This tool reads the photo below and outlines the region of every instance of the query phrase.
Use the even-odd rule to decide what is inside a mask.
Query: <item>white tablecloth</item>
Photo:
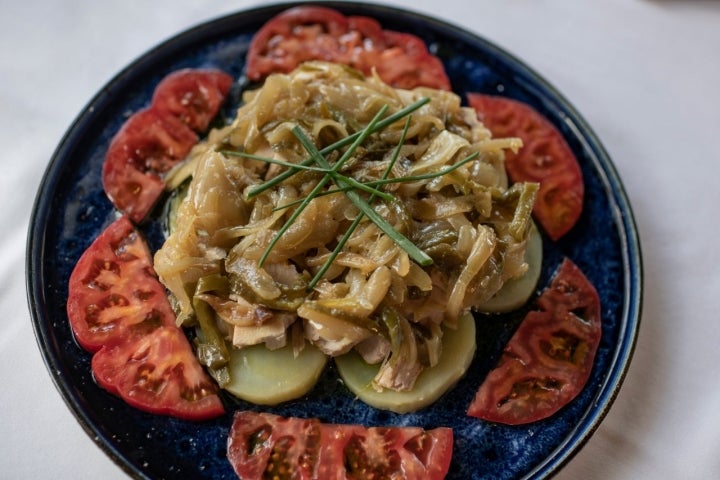
[[[720,478],[720,384],[716,368],[720,363],[720,256],[719,252],[720,158],[717,145],[720,131],[720,1],[629,0],[579,1],[402,0],[394,3],[450,21],[481,34],[520,57],[562,91],[594,128],[616,164],[634,209],[641,236],[646,274],[643,321],[635,357],[623,388],[605,421],[586,446],[557,477],[563,479]],[[4,171],[0,178],[1,301],[5,327],[0,332],[0,477],[11,479],[126,478],[81,429],[52,384],[35,341],[26,302],[24,273],[27,227],[32,203],[42,174],[57,142],[86,103],[113,75],[151,47],[189,26],[260,2],[180,0],[135,1],[47,0],[0,0],[0,141]]]

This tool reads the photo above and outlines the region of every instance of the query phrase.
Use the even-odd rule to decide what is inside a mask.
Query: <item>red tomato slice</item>
[[[513,425],[529,423],[549,417],[566,405],[583,389],[590,375],[601,336],[601,317],[599,297],[594,287],[574,263],[566,258],[557,271],[549,287],[545,289],[538,300],[539,311],[529,312],[507,345],[498,364],[488,375],[480,387],[468,410],[468,415],[494,422]]]
[[[429,53],[425,44],[419,37],[411,34],[384,30],[385,49],[369,50],[367,55],[370,59],[366,61],[365,74],[370,73],[373,66],[377,69],[378,75],[384,80],[397,88],[410,89],[421,86],[444,90],[451,90],[450,81],[439,58]]]
[[[96,380],[103,388],[120,397],[131,406],[153,414],[166,415],[188,420],[199,421],[217,417],[224,413],[224,408],[217,394],[217,386],[207,375],[197,360],[184,333],[176,326],[164,326],[141,336],[115,342],[100,349],[92,358],[92,369]]]
[[[67,309],[70,325],[79,344],[93,354],[92,367],[95,378],[102,387],[119,396],[133,406],[152,413],[171,415],[186,419],[199,420],[218,416],[224,412],[220,399],[215,393],[217,388],[204,371],[197,360],[185,335],[175,323],[175,315],[170,305],[164,288],[157,278],[152,266],[152,257],[146,244],[127,217],[123,216],[108,226],[81,256],[70,277]]]
[[[233,81],[231,76],[219,70],[209,69],[182,69],[174,72],[165,77],[155,89],[152,101],[152,108],[161,113],[166,113],[176,117],[197,133],[201,133],[207,129],[212,119],[216,116],[228,93]]]
[[[549,288],[545,289],[537,301],[539,308],[559,316],[563,316],[571,314],[578,319],[583,320],[585,324],[596,327],[599,333],[601,319],[600,300],[596,290],[577,265],[568,259],[565,259],[554,276]]]
[[[174,325],[175,315],[168,302],[164,288],[157,279],[152,268],[152,259],[149,249],[127,218],[123,216],[107,227],[82,255],[74,268],[69,280],[69,295],[67,303],[67,312],[72,329],[79,344],[88,351],[95,352],[103,345],[146,332],[164,325]]]
[[[320,60],[332,61],[338,53],[338,38],[348,32],[347,17],[333,9],[314,6],[301,6],[287,10],[272,18],[254,35],[247,54],[247,75],[250,80],[257,81],[272,73],[288,73],[304,61],[315,59]]]
[[[164,190],[162,175],[185,157],[198,140],[197,135],[179,119],[150,108],[134,113],[124,124],[111,142],[103,165],[102,180],[105,191],[112,202],[120,211],[128,215],[133,222],[138,223],[146,216]]]
[[[247,75],[250,80],[257,81],[272,73],[288,73],[305,61],[318,60],[347,64],[369,75],[375,66],[379,76],[387,83],[399,88],[413,88],[420,86],[450,90],[450,81],[440,60],[429,52],[424,42],[415,35],[384,30],[376,20],[362,16],[346,16],[334,9],[317,6],[300,6],[284,11],[271,19],[255,34],[249,49],[247,59]]]
[[[381,478],[441,480],[447,474],[452,456],[453,440],[452,430],[448,428],[425,430],[418,427],[366,427],[355,425],[325,424],[316,419],[287,418],[267,413],[245,412],[235,414],[228,441],[228,457],[236,472],[243,480],[267,478],[283,478],[283,473],[292,472],[295,479],[317,478],[332,480]]]
[[[210,69],[184,69],[169,74],[156,87],[150,107],[134,114],[126,121],[111,142],[103,166],[102,180],[105,191],[112,203],[135,223],[142,221],[157,201],[165,187],[163,175],[185,157],[198,140],[196,132],[204,132],[219,110],[232,84],[232,77],[218,70]]]
[[[442,480],[448,472],[452,455],[453,438],[451,429],[442,427],[426,431],[418,427],[365,427],[357,425],[322,425],[320,467],[317,478],[355,479],[384,478],[399,478],[409,480]]]
[[[495,137],[520,137],[525,145],[517,154],[510,152],[506,153],[506,169],[513,182],[538,182],[540,186],[534,210],[535,216],[551,239],[558,240],[572,228],[580,217],[583,208],[584,188],[582,173],[576,158],[560,132],[545,118],[538,112],[528,105],[509,98],[472,93],[467,94],[469,105],[476,110],[480,119],[491,131]]]
[[[299,479],[308,479],[317,478],[314,474],[319,457],[320,441],[320,422],[315,419],[287,418],[267,413],[259,413],[248,411],[235,412],[228,439],[227,450],[228,458],[238,476],[244,480],[272,478],[274,473],[281,477],[283,472],[292,472]]]

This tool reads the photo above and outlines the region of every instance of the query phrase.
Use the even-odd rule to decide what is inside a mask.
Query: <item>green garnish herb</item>
[[[373,187],[397,183],[407,183],[435,178],[446,175],[472,161],[476,160],[479,156],[479,152],[474,152],[466,157],[462,160],[450,166],[437,171],[419,175],[402,177],[386,178],[368,181],[362,184],[369,187]],[[317,197],[340,193],[345,193],[354,187],[339,188],[329,189],[318,194]],[[285,209],[300,204],[303,200],[296,200],[291,202],[274,208],[273,212]]]
[[[401,119],[430,102],[430,97],[425,97],[421,99],[380,121],[365,135],[375,133],[384,129],[396,121]],[[248,194],[249,199],[256,196],[266,190],[275,186],[293,175],[297,172],[297,168],[292,168],[268,181],[252,189]],[[359,136],[363,135],[364,129],[341,139],[330,145],[320,150],[320,155],[325,155],[353,143]],[[313,163],[313,158],[308,158],[294,167],[301,165],[309,165]]]
[[[360,133],[350,147],[332,167],[320,152],[316,148],[310,139],[304,134],[300,128],[296,126],[292,131],[311,156],[312,160],[316,162],[319,166],[325,169],[325,175],[315,186],[291,215],[285,223],[275,235],[259,260],[258,265],[262,267],[270,252],[280,238],[287,230],[307,206],[330,180],[334,180],[336,184],[341,180],[336,176],[338,171],[370,134],[370,129],[374,127],[387,110],[386,104],[376,115],[366,127]],[[348,198],[352,199],[350,195],[353,193],[359,198],[356,192],[347,192]],[[342,183],[347,186],[347,183]]]
[[[388,178],[398,158],[410,125],[411,113],[428,103],[430,99],[426,97],[383,119],[388,109],[387,105],[383,106],[369,123],[361,130],[319,150],[299,126],[295,126],[292,131],[309,156],[298,164],[236,151],[221,151],[224,154],[262,161],[286,167],[286,171],[252,189],[248,193],[249,199],[277,185],[301,170],[317,172],[324,175],[304,198],[275,208],[275,211],[291,207],[297,207],[273,237],[257,263],[262,266],[281,237],[291,226],[309,203],[316,197],[334,193],[344,193],[351,202],[360,212],[308,285],[308,290],[313,289],[329,268],[364,217],[369,219],[401,248],[416,262],[424,267],[433,263],[431,258],[375,211],[370,203],[378,197],[388,202],[394,201],[394,196],[379,189],[384,185],[395,183],[417,181],[435,178],[449,173],[478,158],[478,152],[474,153],[453,165],[431,173],[406,177]],[[404,128],[392,158],[380,179],[362,182],[342,174],[339,169],[352,157],[359,146],[372,134],[380,131],[395,122],[406,117]],[[349,146],[332,166],[324,156],[345,146]],[[335,188],[323,190],[330,181],[334,182]],[[369,194],[367,201],[357,191],[361,190]]]
[[[291,169],[310,171],[322,173],[327,173],[327,168],[315,167],[309,165],[292,163],[272,158],[255,155],[240,151],[223,151],[222,153],[231,156],[236,156],[249,159],[257,160],[285,167]],[[337,177],[350,184],[352,188],[356,188],[378,196],[387,201],[395,200],[393,196],[382,191],[374,188],[368,183],[363,183],[337,172]],[[294,204],[298,204],[303,200],[299,200]],[[285,207],[279,207],[276,209],[281,209]]]
[[[364,215],[360,214],[354,220],[329,256],[308,285],[308,289],[312,289],[320,280],[325,273],[329,268],[344,246],[360,223]],[[382,175],[382,179],[386,179],[389,175],[399,156],[401,148],[404,143],[410,123],[411,117],[408,116],[398,145],[395,150],[392,158],[388,166]],[[374,201],[374,193],[368,198],[368,203]]]
[[[411,258],[421,265],[426,266],[432,264],[432,259],[397,230],[381,216],[354,190],[349,190],[344,193],[352,203],[366,216],[397,244],[406,251]],[[297,126],[293,132],[300,140],[303,145],[314,160],[323,167],[330,168],[326,160],[313,144]],[[361,132],[367,132],[366,135],[360,135],[357,140],[333,166],[331,171],[335,171],[345,161],[349,158],[348,152],[352,153],[354,150],[369,133],[371,126],[377,117]],[[335,177],[334,182],[338,188],[346,188],[350,185],[339,178]]]

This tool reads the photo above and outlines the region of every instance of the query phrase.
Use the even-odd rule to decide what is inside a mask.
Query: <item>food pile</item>
[[[246,76],[253,81],[231,121],[208,131],[234,81],[218,69],[189,69],[172,73],[157,85],[150,107],[131,115],[110,144],[103,169],[103,186],[120,215],[88,248],[76,265],[69,282],[68,317],[79,344],[93,354],[92,368],[99,385],[143,411],[200,421],[224,415],[221,390],[258,405],[273,405],[304,396],[332,360],[348,389],[369,405],[402,413],[420,409],[437,400],[463,376],[475,353],[475,311],[495,314],[535,303],[468,407],[468,415],[492,422],[522,424],[548,417],[572,400],[587,382],[601,333],[600,304],[594,288],[571,259],[565,259],[548,286],[536,296],[544,236],[555,242],[571,230],[583,211],[582,170],[558,130],[538,112],[515,100],[466,91],[469,107],[452,87],[440,61],[417,36],[383,29],[373,18],[345,15],[325,7],[301,6],[272,18],[256,35],[248,52]],[[311,419],[283,418],[267,413],[235,412],[229,436],[228,456],[240,478],[258,478],[293,464],[313,478],[330,468],[341,477],[405,471],[407,478],[442,478],[450,466],[452,430],[327,424]],[[164,246],[152,254],[134,226],[151,219],[166,201],[169,230]],[[311,440],[287,449],[281,445],[286,433]],[[345,473],[349,457],[365,459]]]

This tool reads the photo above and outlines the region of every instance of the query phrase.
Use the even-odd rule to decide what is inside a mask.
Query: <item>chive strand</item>
[[[420,249],[406,237],[398,231],[381,216],[369,205],[353,190],[346,193],[351,202],[362,212],[399,246],[408,253],[408,255],[420,265],[425,266],[432,264],[432,260],[425,252]]]
[[[321,155],[310,139],[302,131],[297,125],[292,131],[311,156],[315,162],[323,168],[325,173],[324,177],[319,181],[294,212],[290,216],[274,236],[258,262],[259,267],[263,265],[270,253],[281,237],[289,228],[320,191],[331,179],[337,183],[337,170],[349,159],[360,144],[366,139],[369,134],[370,129],[374,127],[387,110],[387,105],[384,105],[372,120],[361,133],[352,145],[336,163],[332,168],[322,154]]]
[[[368,181],[365,184],[373,187],[396,183],[406,183],[423,180],[433,179],[445,175],[454,171],[468,163],[477,159],[479,155],[478,152],[474,152],[455,164],[449,167],[447,167],[438,171],[418,175],[403,177],[399,177]]]
[[[326,169],[315,167],[308,165],[298,164],[276,159],[269,157],[261,156],[240,151],[228,150],[224,150],[219,153],[221,153],[229,156],[233,156],[256,160],[271,164],[274,164],[298,170],[302,170],[325,173]]]
[[[317,194],[327,183],[331,179],[331,175],[326,174],[316,185],[313,189],[298,207],[290,216],[277,233],[273,237],[271,241],[263,253],[258,263],[261,268],[270,253],[281,237],[290,227]]]
[[[395,122],[405,117],[430,102],[430,97],[424,97],[419,100],[378,122],[369,133],[375,133],[385,128]],[[256,196],[266,190],[275,186],[296,173],[299,165],[307,166],[314,162],[312,158],[307,158],[298,164],[275,177],[252,189],[248,193],[248,199]],[[320,150],[321,155],[325,155],[339,149],[352,143],[365,131],[361,130],[345,137]]]
[[[219,152],[231,156],[235,156],[255,160],[262,161],[266,163],[279,165],[288,168],[296,168],[302,170],[323,173],[327,173],[327,169],[320,167],[316,167],[288,162],[268,157],[260,156],[239,151],[221,151]],[[358,181],[353,178],[337,173],[338,176],[349,183],[355,188],[365,191],[370,194],[374,194],[386,201],[390,201],[394,200],[394,196],[380,190],[376,189],[369,185]],[[297,201],[298,205],[302,200]]]
[[[330,267],[343,248],[363,219],[364,215],[360,214],[355,218],[329,256],[308,285],[308,290],[312,290]],[[388,177],[398,158],[401,148],[404,143],[410,122],[411,116],[408,116],[398,145],[388,166],[381,177],[384,179]],[[374,199],[374,194],[370,194],[369,203]]]
[[[366,183],[361,182],[351,177],[346,176],[338,173],[336,174],[336,178],[348,183],[350,187],[355,189],[364,191],[376,197],[379,197],[388,202],[394,201],[396,199],[393,195],[378,189]],[[336,190],[337,192],[342,191],[340,190]]]
[[[425,266],[432,264],[432,259],[424,252],[415,245],[381,216],[348,184],[337,178],[333,178],[336,185],[340,188],[348,188],[345,194],[352,203],[398,245],[407,252],[410,257],[419,264]],[[321,166],[329,166],[326,160],[308,138],[300,138],[304,135],[300,129],[297,129],[301,142],[305,147],[312,158],[316,159]],[[332,167],[336,167],[341,163],[341,159]],[[365,138],[368,133],[360,137]],[[367,127],[363,132],[370,130]],[[357,141],[352,144],[356,146]]]
[[[383,178],[376,180],[370,180],[361,184],[370,187],[379,187],[385,185],[401,183],[408,183],[418,181],[432,179],[443,176],[456,170],[468,163],[477,159],[479,155],[476,151],[455,164],[437,171],[424,174],[404,177]],[[319,193],[317,196],[322,196],[346,192],[353,189],[354,187],[349,186],[347,187],[330,189]],[[303,201],[300,199],[281,206],[275,207],[274,211],[285,209],[299,204]]]
[[[388,106],[384,105],[354,140],[350,146],[336,162],[333,166],[330,165],[324,155],[305,134],[301,128],[297,125],[293,128],[292,132],[301,143],[308,153],[313,161],[335,175],[343,165],[350,159],[357,149],[373,131],[380,120],[387,110]]]
[[[406,117],[431,101],[429,97],[424,97],[419,100],[395,113],[390,115],[384,119],[380,120],[371,130],[369,134],[375,133],[386,128],[393,123]],[[332,144],[320,150],[320,153],[324,155],[352,143],[355,139],[353,138],[362,134],[362,130],[339,140]]]
[[[410,124],[409,114],[428,102],[430,98],[424,98],[382,120],[389,106],[384,105],[363,129],[323,149],[319,150],[298,125],[293,128],[293,133],[310,156],[298,164],[292,164],[278,160],[265,158],[241,152],[227,152],[233,155],[275,163],[287,167],[286,171],[250,191],[247,196],[251,197],[281,182],[301,169],[324,172],[324,176],[298,205],[280,229],[275,234],[266,248],[258,263],[261,267],[281,237],[285,233],[314,198],[322,194],[321,190],[331,180],[361,212],[345,234],[327,262],[323,266],[311,285],[315,285],[326,271],[359,224],[363,216],[367,217],[409,255],[413,260],[422,265],[431,265],[432,259],[377,213],[369,203],[377,197],[392,201],[393,197],[369,184],[369,182],[363,183],[339,173],[343,165],[352,157],[359,146],[373,133],[404,117],[407,117],[402,135],[393,157],[380,181],[386,181],[398,157]],[[350,144],[334,165],[330,165],[324,155]],[[363,190],[370,193],[369,201],[365,201],[356,190]],[[319,167],[312,167],[312,163],[316,163]]]

